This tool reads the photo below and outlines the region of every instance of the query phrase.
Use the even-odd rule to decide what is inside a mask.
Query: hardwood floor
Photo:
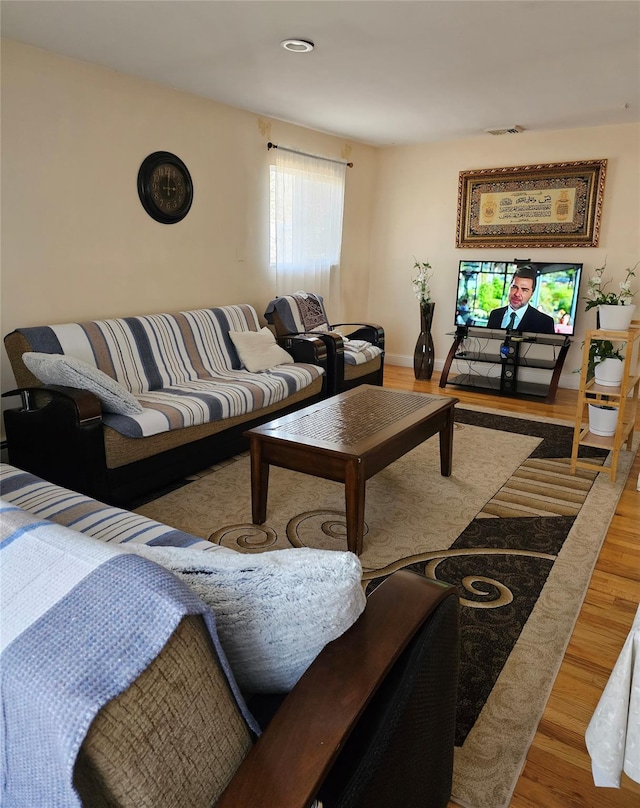
[[[623,774],[621,789],[596,788],[593,784],[590,759],[584,741],[585,731],[631,626],[640,598],[640,491],[636,490],[640,466],[640,452],[638,452],[599,556],[586,597],[561,667],[510,804],[511,808],[638,808],[640,804],[640,785]],[[443,390],[438,387],[439,375],[436,371],[430,381],[415,381],[412,368],[385,366],[385,386],[458,397],[461,402],[510,412],[545,416],[573,421],[576,415],[577,391],[559,389],[555,404],[476,393],[448,386]]]

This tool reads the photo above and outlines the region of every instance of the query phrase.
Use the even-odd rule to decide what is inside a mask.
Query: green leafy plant
[[[612,358],[624,361],[624,355],[622,351],[624,344],[616,348],[613,343],[609,340],[592,340],[590,344],[587,369],[587,379],[591,379],[595,373],[595,366],[605,359]]]
[[[629,303],[635,292],[632,292],[630,287],[631,279],[636,277],[635,272],[636,268],[640,265],[640,260],[633,268],[627,268],[625,280],[619,284],[620,292],[618,293],[610,291],[606,293],[605,288],[610,281],[603,281],[603,277],[606,267],[606,258],[604,265],[594,270],[594,275],[588,280],[588,284],[585,311],[601,305],[624,305]]]

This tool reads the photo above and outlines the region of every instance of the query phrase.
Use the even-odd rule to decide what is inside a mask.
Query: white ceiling
[[[3,36],[160,83],[250,111],[373,145],[409,144],[484,135],[485,129],[522,125],[526,130],[549,130],[640,121],[640,1],[623,0],[2,0],[0,23]],[[288,53],[278,43],[288,37],[312,39],[317,47],[309,54]]]

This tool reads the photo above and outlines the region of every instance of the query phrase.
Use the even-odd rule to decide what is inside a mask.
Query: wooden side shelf
[[[554,401],[565,359],[571,343],[568,337],[561,335],[533,334],[508,334],[503,330],[498,330],[461,326],[456,333],[442,371],[439,386],[443,389],[447,384],[496,394],[524,397],[543,397],[548,404]],[[454,359],[474,363],[488,363],[500,365],[500,376],[488,376],[471,373],[460,374],[450,379],[449,376]],[[535,345],[560,349],[557,355],[549,358],[530,357],[522,353],[522,346]],[[494,349],[481,351],[466,350],[465,341],[469,337],[497,343]],[[526,381],[518,377],[521,368],[534,369],[547,372],[542,382]]]
[[[631,449],[636,422],[640,381],[640,321],[633,321],[628,331],[597,330],[587,331],[585,338],[577,410],[572,449],[570,470],[573,475],[578,468],[605,472],[610,474],[611,481],[615,482],[619,453],[622,447]],[[591,342],[598,340],[608,340],[614,343],[624,344],[624,356],[623,377],[620,385],[614,387],[604,386],[596,383],[594,378],[587,378]],[[614,435],[605,437],[596,435],[589,431],[588,404],[601,404],[618,410],[617,426]],[[603,467],[587,459],[578,458],[579,446],[588,446],[611,450],[612,454],[610,467]]]

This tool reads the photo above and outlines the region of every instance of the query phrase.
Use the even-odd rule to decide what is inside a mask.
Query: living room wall
[[[16,327],[77,321],[245,302],[253,304],[260,315],[276,290],[269,266],[268,199],[268,141],[355,163],[347,172],[345,203],[345,229],[341,275],[343,310],[333,315],[356,315],[349,309],[366,303],[376,149],[263,117],[31,47],[2,40],[2,336]],[[147,155],[160,149],[176,153],[187,165],[194,181],[194,202],[188,215],[181,223],[162,225],[146,214],[138,198],[136,183],[139,165]],[[2,391],[15,386],[2,349]]]
[[[633,124],[496,137],[483,135],[460,141],[378,149],[260,116],[34,48],[2,40],[2,334],[16,327],[239,302],[254,303],[260,314],[275,291],[268,263],[268,141],[355,162],[347,173],[341,282],[342,311],[331,310],[335,319],[368,319],[386,326],[388,363],[410,365],[418,327],[418,307],[411,288],[413,256],[434,266],[436,368],[441,367],[450,345],[458,261],[463,257],[577,260],[585,264],[585,277],[607,258],[614,287],[640,256],[639,220],[640,126]],[[602,158],[609,159],[599,248],[519,250],[456,250],[455,245],[458,172],[466,169]],[[181,223],[167,226],[155,222],[143,210],[136,192],[137,170],[145,155],[157,150],[174,151],[186,162],[195,181],[194,205]],[[595,324],[595,314],[582,312],[561,385],[576,386],[582,333]],[[15,384],[2,351],[2,391]]]
[[[456,295],[457,270],[460,259],[505,260],[521,259],[575,261],[584,263],[581,297],[585,295],[586,283],[594,268],[607,261],[607,275],[613,290],[625,276],[624,269],[640,261],[640,126],[634,124],[496,136],[486,135],[459,141],[379,149],[372,237],[370,288],[368,312],[370,319],[384,323],[386,330],[387,363],[411,366],[419,325],[419,309],[411,287],[414,256],[433,265],[432,293],[436,304],[433,328],[437,368],[441,368],[452,341]],[[489,249],[455,248],[458,181],[458,172],[466,170],[604,158],[608,161],[599,248]],[[561,386],[577,388],[579,377],[571,372],[581,364],[581,344],[585,330],[595,327],[595,311],[585,313],[582,305],[577,315],[577,333],[564,366]],[[634,288],[639,290],[635,300],[640,310],[640,270]]]

